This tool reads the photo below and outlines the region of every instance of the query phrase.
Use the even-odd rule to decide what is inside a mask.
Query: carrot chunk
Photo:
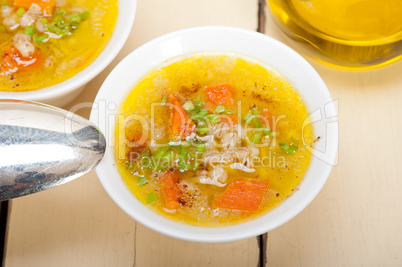
[[[244,211],[257,211],[262,202],[263,199],[269,184],[268,180],[246,179],[234,179],[230,186],[226,190],[223,194],[214,201],[214,205],[219,208],[230,209]]]
[[[8,72],[9,73],[13,73],[20,70],[38,68],[42,65],[44,58],[43,54],[39,52],[35,52],[33,56],[29,58],[25,58],[20,54],[18,50],[10,46],[5,48],[3,56],[0,67],[2,73]]]
[[[53,10],[55,6],[55,0],[14,0],[14,5],[17,7],[21,7],[27,10],[31,7],[31,5],[35,3],[36,4],[40,6],[45,16],[46,15],[51,15]]]
[[[194,131],[194,125],[191,121],[186,112],[184,111],[176,97],[172,94],[169,95],[169,100],[172,105],[173,105],[172,116],[171,138],[173,140],[181,139],[182,138],[191,135]]]
[[[183,199],[183,195],[179,188],[177,184],[178,180],[178,176],[173,172],[171,171],[167,171],[162,174],[162,188],[165,202],[166,208],[171,209],[175,209],[177,208],[182,204],[186,202]]]
[[[228,84],[223,84],[221,85],[215,86],[211,86],[206,88],[206,93],[208,101],[209,101],[216,105],[223,105],[227,107],[229,107],[233,106],[235,102],[234,97],[234,91],[232,86]]]

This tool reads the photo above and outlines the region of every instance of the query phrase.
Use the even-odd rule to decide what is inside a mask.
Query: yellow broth
[[[56,12],[61,10],[70,12],[75,15],[74,10],[90,11],[88,18],[80,22],[79,27],[71,32],[71,36],[64,36],[59,39],[49,38],[48,42],[40,43],[31,42],[35,45],[35,51],[43,55],[41,66],[38,68],[23,69],[11,74],[0,74],[0,91],[25,91],[41,89],[47,87],[60,83],[70,78],[87,67],[100,53],[104,49],[112,34],[117,19],[118,9],[118,5],[117,0],[67,0],[64,5],[55,9],[52,17],[44,17],[50,22],[53,18],[57,16]],[[1,25],[0,38],[0,53],[4,54],[5,48],[13,45],[13,37],[18,33],[26,33],[26,28],[21,26],[12,31]],[[35,31],[38,36],[47,36],[46,34]],[[10,6],[17,10],[10,0]]]
[[[149,73],[136,85],[122,105],[116,131],[116,156],[118,168],[127,186],[140,201],[159,214],[176,221],[206,227],[215,227],[240,223],[263,215],[283,201],[295,190],[302,179],[309,165],[311,155],[308,148],[313,145],[313,132],[311,126],[304,127],[302,134],[302,126],[308,116],[307,109],[301,98],[289,82],[275,71],[252,60],[228,54],[201,53],[167,62],[161,67]],[[152,138],[155,143],[164,144],[170,141],[169,134],[171,123],[171,109],[165,106],[159,106],[151,113],[151,103],[162,103],[170,91],[180,97],[182,101],[200,99],[206,103],[205,88],[225,83],[233,86],[235,99],[240,103],[233,109],[243,118],[254,104],[259,109],[268,109],[275,118],[285,115],[285,119],[279,119],[276,125],[272,124],[272,130],[277,132],[278,136],[266,138],[270,144],[260,148],[259,157],[265,159],[264,167],[255,167],[256,172],[250,173],[225,167],[228,177],[224,187],[200,183],[195,171],[178,172],[180,180],[199,188],[191,193],[191,204],[174,209],[167,209],[161,186],[160,173],[147,169],[132,168],[129,164],[131,152],[140,150],[149,146]],[[214,200],[220,196],[235,178],[249,178],[269,181],[269,187],[257,212],[222,209],[214,207]],[[136,148],[130,145],[130,141],[137,141],[142,129],[137,119],[127,120],[133,113],[142,117],[156,130],[152,137],[150,131],[144,147]],[[282,150],[281,142],[288,144],[296,138],[301,142],[292,156]],[[157,200],[148,204],[147,197],[151,193],[156,193]],[[140,176],[145,176],[148,183],[139,186]]]

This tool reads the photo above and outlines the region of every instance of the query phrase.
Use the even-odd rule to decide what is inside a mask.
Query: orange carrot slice
[[[170,209],[174,209],[179,208],[180,204],[184,204],[185,202],[183,199],[183,195],[179,188],[177,184],[178,180],[178,177],[174,172],[170,171],[166,171],[161,175],[162,179],[162,188],[165,202],[166,208]]]
[[[50,16],[55,6],[55,0],[14,0],[14,5],[17,7],[21,7],[27,10],[30,8],[33,3],[34,3],[40,6],[45,16]]]
[[[229,107],[233,106],[235,102],[234,97],[234,91],[232,86],[228,84],[221,84],[223,85],[211,86],[206,88],[206,93],[208,101],[209,101],[216,105],[223,105],[227,107]]]
[[[39,52],[35,52],[33,56],[29,58],[25,58],[20,54],[18,50],[10,46],[5,48],[3,56],[0,67],[2,73],[8,72],[9,73],[13,73],[20,70],[28,69],[32,69],[41,67],[44,59],[44,55]]]
[[[234,179],[233,181],[223,194],[215,200],[214,205],[216,207],[226,209],[230,209],[244,211],[257,211],[261,204],[264,197],[270,181],[265,180],[249,179]]]
[[[173,105],[172,116],[171,138],[173,140],[181,139],[182,138],[191,135],[194,131],[194,125],[189,118],[186,112],[184,111],[176,97],[172,94],[169,95],[169,100],[172,105]]]

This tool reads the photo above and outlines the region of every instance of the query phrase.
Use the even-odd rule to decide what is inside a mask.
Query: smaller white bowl
[[[45,88],[32,91],[18,92],[10,92],[0,91],[0,99],[18,99],[35,101],[62,107],[66,105],[77,97],[91,80],[103,70],[106,68],[119,52],[128,38],[134,20],[136,9],[136,0],[118,0],[118,15],[116,25],[111,38],[104,49],[94,61],[90,65],[80,72],[67,80],[58,84]]]
[[[183,30],[171,33],[158,38],[137,49],[124,59],[111,73],[105,81],[96,98],[90,119],[95,124],[105,133],[108,144],[104,158],[96,169],[100,181],[111,198],[128,214],[137,221],[150,228],[161,233],[184,240],[204,242],[224,242],[242,239],[258,235],[271,230],[283,224],[295,216],[307,206],[319,192],[326,181],[336,157],[338,142],[338,136],[337,127],[327,129],[325,118],[336,116],[336,112],[329,93],[323,81],[310,64],[294,51],[285,45],[267,36],[251,31],[236,28],[224,27],[202,27]],[[259,218],[237,225],[213,228],[198,227],[175,222],[155,213],[139,201],[128,188],[122,179],[115,165],[113,139],[119,108],[135,85],[149,72],[171,58],[202,51],[215,51],[227,53],[233,53],[253,58],[274,68],[291,82],[304,100],[309,111],[314,112],[313,119],[317,118],[317,113],[327,114],[313,124],[314,133],[321,137],[320,142],[326,145],[325,152],[316,154],[312,158],[309,168],[297,191],[277,207]]]

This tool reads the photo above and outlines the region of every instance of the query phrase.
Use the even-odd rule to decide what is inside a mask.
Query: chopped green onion
[[[260,115],[261,111],[257,108],[256,107],[252,109],[252,113],[255,115]]]
[[[193,110],[195,108],[192,102],[190,101],[188,101],[184,103],[183,108],[187,111]]]
[[[204,106],[204,102],[200,99],[198,99],[194,101],[196,107],[198,108],[202,108]]]
[[[166,155],[169,149],[170,149],[167,145],[166,147],[162,147],[158,149],[154,155],[155,158],[158,159]]]
[[[82,20],[86,20],[90,14],[90,12],[89,11],[85,11],[85,12],[81,14],[81,18]]]
[[[273,137],[277,137],[278,136],[278,132],[271,132],[271,136]]]
[[[8,4],[8,2],[6,1],[4,1],[0,4],[3,6],[7,6]]]
[[[280,144],[282,152],[287,153],[288,153],[289,147],[288,145],[283,142],[278,143]]]
[[[141,186],[142,186],[148,183],[148,181],[146,177],[141,177],[138,181],[138,185]]]
[[[200,152],[201,153],[205,152],[206,150],[206,148],[204,144],[200,144],[196,146],[196,151]]]
[[[219,105],[215,108],[214,113],[218,113],[219,114],[225,112],[226,108],[225,106]]]
[[[298,146],[299,144],[299,140],[297,139],[292,139],[291,144],[291,145]]]
[[[254,133],[254,134],[251,141],[254,145],[255,144],[259,143],[261,138],[262,134],[261,132],[258,132]]]
[[[139,155],[139,158],[144,158],[150,156],[150,151],[148,149],[144,149]]]
[[[256,121],[257,119],[258,118],[254,115],[250,115],[252,116],[249,116],[248,120],[246,120],[246,124],[252,123]]]
[[[279,143],[281,147],[282,152],[286,153],[290,155],[293,155],[296,150],[297,152],[298,148],[298,141],[297,139],[293,139],[290,145],[288,145],[283,142],[281,142]]]
[[[48,39],[48,35],[43,35],[38,37],[36,34],[33,34],[33,38],[35,43],[40,44],[46,42],[45,40]]]
[[[147,203],[149,204],[156,201],[157,199],[157,194],[154,192],[152,193],[147,194]]]
[[[271,130],[265,126],[263,128],[263,134],[267,135],[271,134]]]
[[[181,146],[185,148],[190,146],[190,143],[187,141],[183,141],[182,143],[181,141]]]
[[[26,12],[24,8],[19,8],[16,13],[18,16],[21,16]]]
[[[67,14],[67,12],[63,10],[60,10],[56,11],[56,14],[63,16],[66,16]]]
[[[25,34],[32,36],[34,34],[35,28],[31,26],[27,26],[25,30]]]
[[[221,121],[218,115],[212,114],[208,115],[206,117],[209,121],[212,124],[216,124],[220,122]]]
[[[257,118],[256,122],[256,126],[257,128],[261,128],[262,127],[262,123],[260,119],[259,121]]]
[[[153,163],[152,159],[148,158],[144,158],[141,162],[142,168],[151,168],[153,167]]]
[[[169,97],[165,96],[164,96],[162,100],[161,105],[164,106],[166,105],[167,99]]]
[[[251,117],[252,115],[253,117],[252,111],[251,113],[251,109],[246,115],[244,118],[244,122],[245,120],[247,122]]]
[[[208,132],[209,130],[209,128],[207,127],[203,128],[198,128],[197,131],[199,134],[204,134]]]
[[[205,109],[203,109],[199,111],[198,115],[203,116],[209,115],[209,111]]]
[[[196,161],[193,166],[192,169],[193,170],[199,169],[197,168],[200,166],[201,162],[200,161]]]
[[[70,22],[79,22],[81,18],[78,14],[74,14],[76,15],[72,15],[70,18]]]
[[[48,22],[49,21],[45,18],[41,18],[41,23],[43,24],[47,24]]]

